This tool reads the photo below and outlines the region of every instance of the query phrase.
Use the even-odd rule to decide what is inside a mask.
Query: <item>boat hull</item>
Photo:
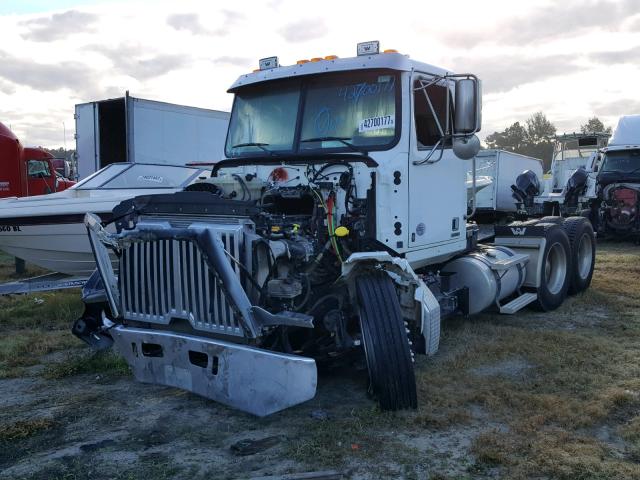
[[[80,218],[78,222],[70,223],[43,223],[27,225],[16,224],[0,226],[0,249],[14,256],[21,258],[30,263],[51,271],[59,272],[71,275],[86,276],[90,275],[96,267],[85,225]]]

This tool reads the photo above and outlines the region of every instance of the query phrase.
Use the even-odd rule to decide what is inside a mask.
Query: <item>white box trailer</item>
[[[478,215],[501,213],[513,213],[517,212],[516,201],[512,195],[511,186],[515,184],[517,176],[526,170],[532,170],[541,182],[543,178],[543,160],[507,151],[494,149],[481,150],[476,156],[476,177],[489,177],[493,180],[490,185],[479,190],[476,195],[476,206]]]
[[[75,105],[77,173],[79,179],[85,178],[96,171],[112,163],[123,162],[180,165],[193,162],[215,162],[223,158],[224,145],[230,114],[226,112],[135,98],[126,93],[124,97]]]

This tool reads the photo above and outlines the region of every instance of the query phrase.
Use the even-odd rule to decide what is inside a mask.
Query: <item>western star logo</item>
[[[515,227],[511,228],[512,235],[518,235],[520,236],[525,235],[526,231],[526,227]]]

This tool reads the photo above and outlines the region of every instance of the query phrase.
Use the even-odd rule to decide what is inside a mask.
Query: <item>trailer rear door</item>
[[[96,103],[88,103],[76,105],[75,110],[76,138],[77,172],[79,179],[85,178],[98,170],[98,159],[96,147],[98,133],[96,127]]]

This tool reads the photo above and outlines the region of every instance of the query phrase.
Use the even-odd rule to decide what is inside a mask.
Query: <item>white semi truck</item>
[[[87,214],[86,222],[99,270],[83,293],[87,311],[74,325],[74,334],[99,348],[115,343],[139,381],[177,386],[261,417],[313,398],[317,384],[316,363],[349,365],[357,354],[365,356],[371,391],[385,410],[417,407],[414,355],[437,353],[441,320],[454,315],[471,315],[490,309],[511,315],[530,304],[544,311],[559,308],[569,292],[581,291],[589,287],[595,259],[594,233],[587,218],[573,218],[551,222],[527,221],[496,227],[495,237],[480,243],[477,226],[467,221],[467,171],[479,148],[478,133],[481,123],[481,86],[474,74],[456,74],[391,51],[380,52],[376,41],[358,45],[357,58],[322,57],[282,67],[275,57],[261,60],[259,71],[241,76],[229,89],[235,96],[223,160],[216,164],[210,177],[177,194],[145,196],[121,203],[114,211],[116,234],[108,233],[97,217]],[[119,257],[118,277],[109,260],[109,250]]]
[[[110,164],[122,162],[176,165],[184,165],[188,163],[207,163],[219,159],[223,153],[230,113],[220,111],[137,98],[126,93],[124,97],[79,104],[75,106],[77,179],[83,179]]]

